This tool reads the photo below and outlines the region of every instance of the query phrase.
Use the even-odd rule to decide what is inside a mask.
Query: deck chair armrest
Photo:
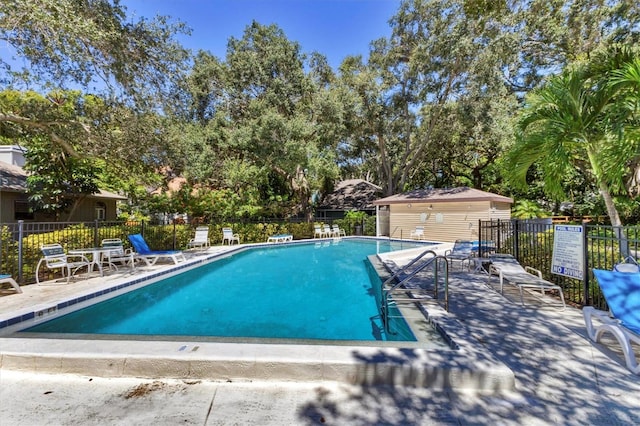
[[[525,270],[528,272],[534,275],[536,275],[540,278],[542,279],[542,275],[541,271],[532,267],[526,265]]]
[[[492,281],[491,280],[492,275],[497,275],[501,284],[503,283],[504,279],[503,273],[501,269],[497,266],[490,264],[489,263],[488,274],[488,282]]]

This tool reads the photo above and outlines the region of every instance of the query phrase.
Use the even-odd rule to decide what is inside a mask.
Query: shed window
[[[34,220],[34,213],[30,206],[28,201],[22,200],[14,200],[14,220]]]

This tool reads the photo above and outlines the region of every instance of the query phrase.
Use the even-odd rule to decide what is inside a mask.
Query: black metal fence
[[[187,224],[183,223],[157,223],[145,221],[131,221],[57,222],[30,222],[20,221],[16,223],[0,224],[0,274],[10,274],[21,284],[35,283],[35,273],[37,265],[42,256],[40,248],[43,244],[59,243],[67,250],[100,246],[102,240],[108,238],[120,238],[126,248],[130,247],[127,235],[141,233],[151,248],[155,250],[169,250],[184,249],[189,241],[194,235],[195,229],[200,223]],[[293,234],[296,239],[313,238],[313,223],[299,220],[282,220],[248,221],[220,224],[209,224],[211,244],[220,244],[222,239],[222,227],[232,226],[235,233],[240,233],[243,242],[264,242],[269,236],[284,233]],[[350,235],[375,235],[375,218],[362,222],[353,223],[346,219],[332,219],[320,218],[314,222],[336,223]],[[45,275],[40,280],[48,279]]]
[[[154,226],[144,222],[104,222],[100,221],[90,222],[29,222],[19,221],[18,223],[0,224],[0,271],[12,275],[19,283],[28,283],[35,282],[35,270],[38,262],[42,255],[39,248],[44,244],[53,243],[59,243],[66,249],[100,246],[102,239],[109,238],[121,238],[128,246],[127,235],[141,233],[159,249],[170,249],[176,246],[177,229],[175,225]]]
[[[591,269],[612,269],[615,264],[630,256],[637,260],[640,250],[640,226],[616,227],[583,222],[584,266],[584,278],[580,280],[551,273],[555,227],[550,218],[546,220],[511,220],[479,221],[479,237],[481,241],[490,240],[494,242],[498,253],[512,254],[520,263],[540,270],[543,274],[544,278],[561,286],[568,302],[578,305],[592,305],[602,309],[607,309],[606,303],[592,274]]]

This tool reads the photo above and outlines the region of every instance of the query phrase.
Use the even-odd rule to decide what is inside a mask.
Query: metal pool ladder
[[[427,295],[428,291],[426,289],[410,285],[410,281],[420,272],[426,268],[432,266],[434,271],[433,276],[434,289],[433,290],[433,297],[437,302],[438,298],[438,291],[439,271],[441,266],[444,274],[444,302],[445,310],[449,311],[448,282],[448,263],[445,257],[437,254],[431,250],[426,250],[419,255],[410,262],[399,269],[390,277],[381,284],[381,293],[380,310],[383,324],[386,332],[391,333],[389,324],[392,317],[391,312],[391,308],[397,308],[402,305],[409,305],[414,306],[421,301],[420,295]],[[413,270],[407,273],[407,270],[426,257],[422,263],[418,264]],[[395,279],[397,282],[392,284]]]

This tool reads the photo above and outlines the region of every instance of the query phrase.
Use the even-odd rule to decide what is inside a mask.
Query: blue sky
[[[225,60],[227,42],[230,37],[240,38],[248,25],[254,20],[263,25],[275,24],[283,30],[288,39],[299,43],[303,53],[317,51],[327,56],[331,66],[336,68],[347,55],[362,54],[366,59],[371,41],[383,37],[389,36],[391,32],[388,21],[396,12],[401,0],[122,0],[121,4],[127,7],[128,14],[134,18],[145,17],[150,18],[156,15],[166,15],[186,23],[192,30],[191,37],[180,37],[180,42],[186,47],[195,51],[199,49],[207,50],[220,59]]]

